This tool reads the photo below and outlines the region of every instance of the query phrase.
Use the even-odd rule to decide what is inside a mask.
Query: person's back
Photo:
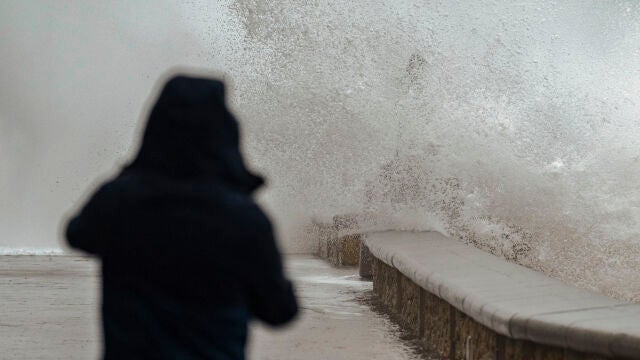
[[[96,255],[102,259],[103,290],[102,306],[106,359],[142,358],[165,359],[243,359],[249,319],[254,316],[272,325],[284,324],[296,316],[297,306],[290,282],[284,277],[270,222],[251,198],[251,194],[263,181],[245,168],[239,150],[237,124],[225,106],[223,84],[213,80],[176,77],[167,83],[151,113],[139,154],[116,178],[101,187],[68,226],[67,237],[71,246]]]

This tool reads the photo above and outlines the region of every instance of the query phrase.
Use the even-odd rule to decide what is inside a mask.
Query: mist
[[[640,269],[640,193],[636,180],[640,174],[640,61],[640,5],[634,1],[587,2],[522,1],[517,3],[428,1],[407,1],[360,3],[327,0],[303,3],[242,0],[144,3],[116,2],[3,2],[0,6],[2,56],[0,60],[0,249],[46,251],[61,249],[59,226],[64,214],[81,202],[89,186],[117,171],[135,152],[141,123],[156,80],[176,65],[214,71],[228,81],[231,106],[242,123],[244,148],[250,164],[268,178],[268,187],[258,196],[276,222],[282,247],[289,253],[312,252],[315,244],[303,231],[312,218],[327,222],[336,214],[365,214],[370,227],[433,230],[579,286],[627,300],[640,301],[640,284],[635,280]]]

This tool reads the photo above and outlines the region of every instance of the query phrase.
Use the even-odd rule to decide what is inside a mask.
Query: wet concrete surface
[[[361,281],[354,268],[334,268],[317,258],[306,256],[290,256],[287,262],[287,271],[295,281],[302,308],[300,316],[293,324],[281,329],[272,329],[259,324],[253,324],[247,358],[260,360],[315,359],[389,359],[431,359],[428,355],[419,352],[415,344],[405,339],[396,325],[384,315],[371,308],[371,282]],[[96,263],[88,258],[68,256],[0,256],[0,359],[87,359],[98,358],[100,352],[98,302],[99,279]]]

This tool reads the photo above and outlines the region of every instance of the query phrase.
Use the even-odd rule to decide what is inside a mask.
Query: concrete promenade
[[[94,359],[99,357],[99,320],[97,311],[99,282],[96,263],[88,258],[67,256],[0,256],[0,359]],[[294,256],[288,259],[287,270],[295,281],[303,310],[297,322],[282,330],[275,331],[254,324],[249,351],[249,359],[267,360],[306,359],[347,359],[351,360],[366,359],[431,359],[427,354],[417,354],[410,342],[403,341],[397,327],[384,316],[372,311],[365,300],[370,296],[372,284],[358,279],[355,269],[337,269],[314,257]]]

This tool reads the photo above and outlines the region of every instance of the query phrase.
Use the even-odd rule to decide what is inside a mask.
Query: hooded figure
[[[68,223],[66,236],[70,246],[100,257],[102,261],[102,312],[105,359],[244,359],[248,320],[254,317],[272,325],[284,324],[296,316],[297,306],[291,283],[285,278],[270,221],[252,199],[252,193],[263,183],[262,179],[247,170],[239,150],[238,124],[225,105],[224,85],[219,81],[179,76],[171,79],[165,86],[151,112],[138,156],[116,178],[101,186],[77,216]]]

